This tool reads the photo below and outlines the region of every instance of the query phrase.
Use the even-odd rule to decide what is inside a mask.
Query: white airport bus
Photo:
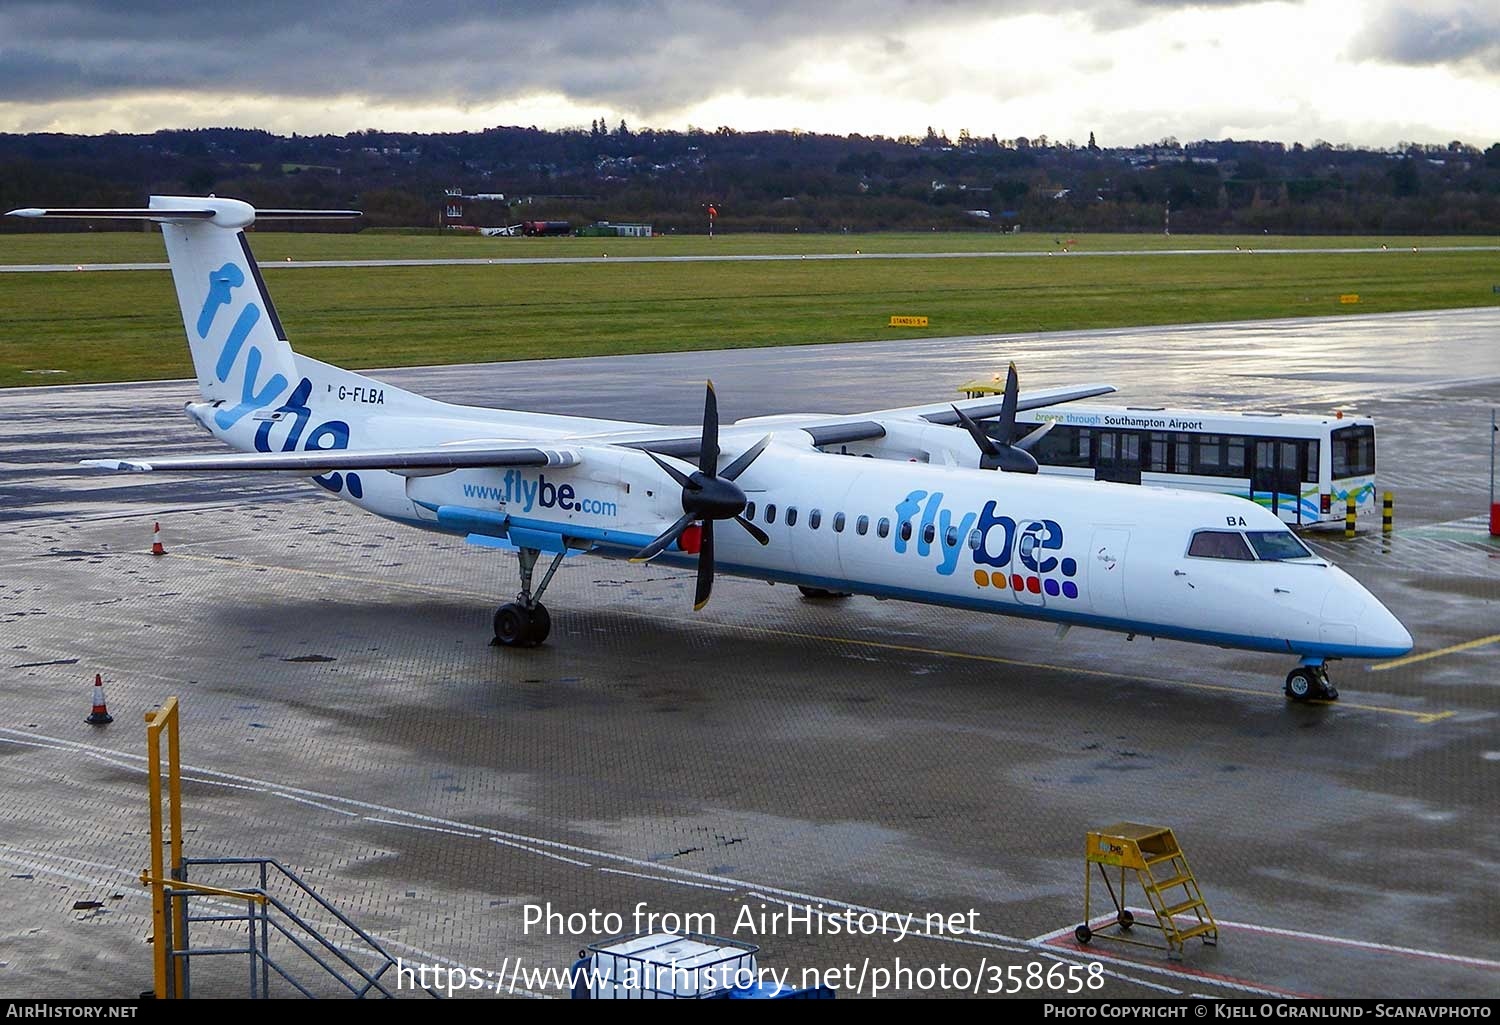
[[[1026,411],[1017,415],[1017,431],[1022,433],[1049,420],[1056,424],[1031,451],[1045,473],[1192,490],[1207,490],[1249,498],[1295,526],[1344,521],[1347,495],[1354,494],[1360,515],[1375,510],[1375,424],[1369,417],[1168,409],[1164,407],[1118,407],[1086,406],[1081,403]],[[1000,393],[1004,383],[981,381],[964,385],[961,390],[970,398]]]

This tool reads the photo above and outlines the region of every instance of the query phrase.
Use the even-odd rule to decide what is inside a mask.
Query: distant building
[[[648,238],[653,235],[652,224],[630,223],[613,223],[606,221],[599,221],[592,225],[578,229],[577,235],[581,237],[635,237]]]

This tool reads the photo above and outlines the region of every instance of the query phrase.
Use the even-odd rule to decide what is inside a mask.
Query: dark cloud
[[[1009,13],[1057,12],[1057,5],[1040,0],[820,0],[529,0],[501,3],[462,0],[428,3],[340,0],[250,0],[228,5],[190,5],[168,0],[9,0],[0,6],[0,101],[43,102],[156,91],[244,94],[302,99],[343,96],[379,103],[452,103],[471,106],[542,92],[558,92],[577,102],[661,115],[731,89],[762,96],[784,93],[790,54],[815,56],[818,48],[855,39],[868,41],[873,60],[898,61],[909,57],[905,34],[918,27],[958,31],[979,20]],[[1206,6],[1181,0],[1087,0],[1070,8],[1104,28],[1122,25],[1169,7]],[[1235,5],[1246,0],[1219,0],[1214,5]]]
[[[1426,66],[1459,62],[1477,63],[1492,72],[1500,72],[1500,5],[1494,0],[1418,5],[1387,3],[1375,8],[1356,40],[1353,52],[1356,57],[1409,65]]]

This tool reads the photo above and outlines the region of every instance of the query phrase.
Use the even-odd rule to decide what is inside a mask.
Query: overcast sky
[[[526,0],[522,2],[346,0],[251,0],[202,6],[170,0],[0,0],[0,131],[124,132],[225,125],[304,133],[386,130],[476,130],[495,125],[586,126],[596,117],[662,128],[719,127],[920,136],[926,129],[1084,141],[1092,130],[1101,145],[1225,137],[1390,146],[1399,141],[1493,143],[1500,140],[1500,0],[1286,0],[1279,2],[1144,0],[924,0]]]

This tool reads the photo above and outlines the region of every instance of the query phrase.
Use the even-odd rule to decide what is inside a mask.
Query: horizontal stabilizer
[[[212,209],[153,210],[149,208],[24,208],[8,211],[7,216],[34,218],[115,219],[147,219],[159,221],[191,221],[212,219],[218,211]]]
[[[485,448],[438,447],[429,449],[300,451],[271,453],[228,453],[211,455],[138,459],[83,459],[80,466],[130,472],[217,472],[270,471],[289,472],[301,475],[320,475],[335,470],[445,471],[457,469],[514,466],[538,466],[561,467],[577,465],[582,457],[575,451],[529,447]]]

